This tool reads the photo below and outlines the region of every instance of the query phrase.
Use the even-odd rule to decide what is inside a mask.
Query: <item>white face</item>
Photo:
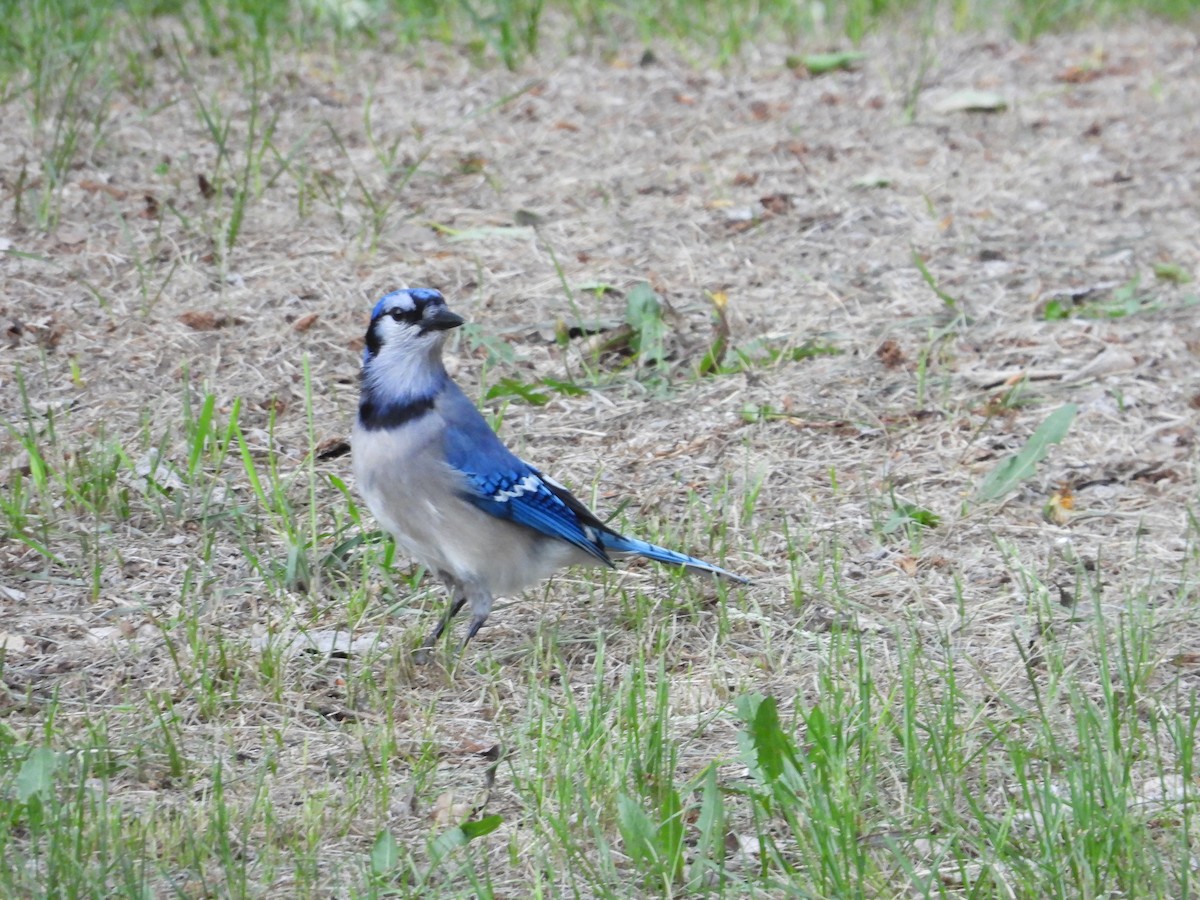
[[[392,292],[381,299],[372,311],[372,320],[367,332],[364,362],[380,354],[406,356],[435,349],[444,341],[446,331],[463,323],[462,318],[451,312],[439,292],[428,289],[413,289]]]
[[[389,390],[420,390],[428,381],[441,373],[440,353],[448,330],[462,324],[464,319],[449,310],[440,292],[427,289],[399,290],[387,295],[376,304],[366,336],[363,365],[365,378],[369,386]]]

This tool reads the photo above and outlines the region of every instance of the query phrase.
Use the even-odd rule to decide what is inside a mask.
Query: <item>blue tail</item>
[[[750,580],[702,560],[643,541],[605,531],[598,534],[599,542],[606,551],[620,554],[624,553],[633,554],[670,565],[685,567],[690,573],[703,572],[740,584],[748,584]]]

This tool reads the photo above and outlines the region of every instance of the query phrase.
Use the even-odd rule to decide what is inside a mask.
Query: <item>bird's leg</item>
[[[445,585],[450,595],[450,604],[439,623],[422,644],[423,649],[433,648],[445,630],[467,601],[468,597],[465,588],[458,580],[443,572],[439,572],[438,576]]]
[[[460,648],[460,654],[468,643],[478,632],[488,619],[494,599],[489,592],[477,585],[473,585],[468,593],[469,598],[471,602],[472,616],[468,627],[467,634]]]
[[[423,647],[430,648],[434,646],[449,625],[452,620],[465,604],[466,600],[465,596],[458,596],[453,599],[450,605],[436,627],[428,636],[423,643]]]

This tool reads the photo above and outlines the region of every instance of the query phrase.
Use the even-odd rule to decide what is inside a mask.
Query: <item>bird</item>
[[[584,564],[613,567],[614,559],[638,556],[742,585],[748,580],[706,561],[621,534],[604,523],[562,485],[510,451],[446,370],[442,354],[449,333],[466,321],[449,308],[441,292],[431,288],[406,288],[388,292],[374,305],[365,337],[357,417],[351,435],[352,466],[358,490],[378,523],[393,537],[398,547],[441,581],[450,595],[447,610],[422,645],[422,652],[433,648],[459,611],[469,603],[471,617],[459,653],[487,622],[496,597],[514,596],[566,566]]]

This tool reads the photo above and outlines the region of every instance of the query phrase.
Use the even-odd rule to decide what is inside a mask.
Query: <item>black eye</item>
[[[389,311],[390,316],[394,321],[399,322],[414,323],[420,320],[422,312],[418,309],[405,310],[397,307]]]

